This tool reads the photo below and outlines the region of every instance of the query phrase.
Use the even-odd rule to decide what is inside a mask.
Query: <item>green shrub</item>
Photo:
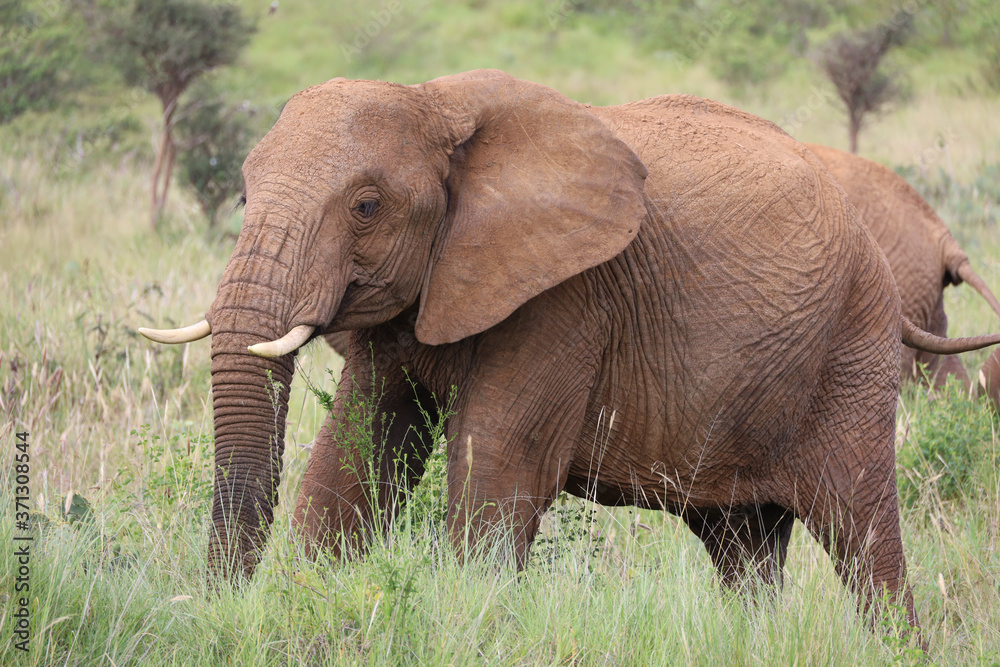
[[[972,13],[976,18],[977,28],[976,50],[983,55],[980,67],[981,73],[986,84],[992,91],[1000,91],[1000,10],[995,3],[987,0],[979,0],[974,4]]]
[[[242,166],[244,159],[260,135],[257,128],[259,115],[258,109],[248,102],[231,105],[219,96],[203,95],[197,97],[182,108],[177,126],[178,133],[181,138],[179,159],[183,180],[192,187],[202,210],[208,219],[210,228],[214,226],[221,211],[237,197],[243,189]]]
[[[910,403],[911,411],[904,437],[897,453],[897,484],[902,504],[912,507],[927,497],[936,497],[943,501],[961,501],[973,496],[973,488],[984,480],[982,474],[1000,463],[994,443],[994,427],[993,414],[983,399],[970,397],[966,388],[952,378],[946,386],[931,393],[924,388],[914,388],[905,392],[901,404]]]
[[[947,170],[939,168],[934,171],[925,168],[926,175],[916,165],[897,166],[895,171],[906,179],[931,206],[946,223],[961,247],[973,257],[983,252],[984,245],[990,246],[1000,222],[1000,162],[982,166],[972,183],[964,183],[953,180]]]
[[[76,40],[60,5],[39,7],[22,0],[3,0],[0,4],[0,123],[5,123],[29,110],[47,110],[55,107],[71,88],[74,81],[71,71],[78,56]]]
[[[757,26],[736,25],[732,35],[728,35],[715,41],[711,55],[710,68],[713,74],[721,80],[738,88],[762,83],[781,75],[786,69],[790,54],[787,37],[776,35],[772,32],[758,32]]]

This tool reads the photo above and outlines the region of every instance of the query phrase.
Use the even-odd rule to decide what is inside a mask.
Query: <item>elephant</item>
[[[285,418],[296,350],[315,337],[349,330],[349,352],[331,414],[315,439],[292,519],[309,552],[359,558],[420,478],[429,449],[422,409],[436,416],[435,399],[458,387],[454,412],[447,420],[447,525],[458,558],[476,556],[490,544],[507,544],[506,557],[523,568],[544,512],[561,490],[607,505],[629,505],[675,512],[704,543],[725,585],[780,582],[793,521],[800,518],[827,550],[864,611],[883,598],[903,606],[916,628],[898,519],[893,447],[901,340],[948,354],[1000,342],[1000,335],[949,341],[920,330],[902,316],[890,268],[853,206],[814,154],[767,121],[725,105],[688,95],[669,95],[608,108],[580,104],[545,86],[486,69],[416,84],[335,79],[295,94],[244,163],[245,222],[204,321],[177,331],[142,330],[159,342],[186,342],[211,335],[216,468],[208,560],[212,581],[252,577],[272,524],[281,472]],[[392,420],[372,419],[372,437],[356,438],[354,396]]]
[[[888,260],[899,292],[904,316],[921,328],[941,336],[946,335],[948,321],[944,310],[943,291],[945,287],[966,282],[982,296],[999,316],[1000,304],[988,286],[972,268],[966,254],[931,207],[905,179],[886,167],[856,155],[820,145],[806,144],[840,183],[859,212]],[[936,387],[942,386],[949,376],[955,376],[968,387],[969,378],[959,358],[953,355],[942,356],[904,347],[901,362],[902,379],[929,380]]]

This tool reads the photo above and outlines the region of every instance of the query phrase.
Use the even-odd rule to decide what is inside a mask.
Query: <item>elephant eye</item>
[[[375,213],[379,207],[380,204],[378,200],[372,199],[364,199],[352,209],[363,219],[366,220],[370,219]]]

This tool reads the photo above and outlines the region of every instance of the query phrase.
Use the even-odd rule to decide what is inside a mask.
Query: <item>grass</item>
[[[175,186],[164,227],[155,234],[146,227],[147,184],[156,106],[150,99],[108,85],[98,93],[85,93],[80,108],[22,117],[0,131],[0,460],[11,461],[18,430],[31,432],[31,503],[38,529],[31,564],[32,651],[16,654],[10,632],[16,605],[12,485],[4,467],[0,495],[5,511],[0,527],[0,664],[692,664],[909,664],[915,657],[867,628],[820,546],[799,526],[795,527],[783,591],[748,605],[720,590],[705,549],[676,518],[662,513],[592,507],[562,498],[548,516],[526,573],[485,564],[457,565],[440,522],[441,466],[424,483],[397,529],[362,562],[346,564],[307,561],[291,534],[289,513],[312,440],[325,415],[304,381],[331,391],[342,360],[321,344],[304,351],[292,390],[280,506],[259,575],[237,593],[208,594],[205,588],[206,514],[210,505],[211,419],[208,342],[172,347],[150,345],[135,335],[136,327],[193,323],[209,306],[241,220],[233,215],[222,234],[209,235],[194,199]],[[691,92],[727,101],[781,123],[808,102],[815,75],[806,62],[796,62],[772,85],[735,94],[710,76],[705,62],[683,68],[632,47],[629,36],[587,21],[568,22],[553,29],[524,3],[486,3],[484,16],[474,4],[408,3],[361,59],[346,62],[339,47],[371,9],[329,9],[319,2],[283,3],[274,17],[265,17],[242,67],[219,76],[228,86],[274,107],[300,88],[337,75],[380,77],[409,83],[472,67],[493,66],[552,86],[579,100],[606,105],[667,92]],[[933,396],[912,387],[902,394],[896,436],[907,503],[902,513],[904,543],[918,611],[935,663],[1000,664],[1000,485],[995,418],[956,389]],[[876,122],[862,134],[863,154],[902,168],[946,220],[988,284],[1000,287],[997,101],[966,81],[975,59],[958,50],[913,57],[914,102]],[[962,286],[945,291],[952,336],[997,330],[996,317],[974,291]],[[843,147],[847,137],[837,105],[823,102],[788,130],[801,139]],[[65,514],[65,499],[71,491],[89,500],[91,511]],[[970,371],[980,366],[988,350],[964,355]]]
[[[548,515],[530,567],[523,575],[482,562],[459,566],[446,544],[444,529],[430,506],[441,499],[418,493],[388,540],[376,545],[365,561],[348,564],[307,561],[291,535],[287,513],[278,516],[266,558],[253,581],[237,592],[207,593],[204,583],[206,537],[203,518],[209,499],[207,467],[195,464],[172,470],[148,431],[135,434],[136,456],[124,465],[121,485],[91,492],[95,508],[83,519],[65,515],[61,498],[42,498],[46,511],[33,545],[32,578],[33,652],[16,664],[92,663],[217,664],[718,664],[723,661],[741,664],[916,664],[916,656],[878,638],[855,613],[854,600],[841,585],[822,549],[798,526],[793,536],[783,591],[748,604],[719,588],[703,547],[675,517],[657,512],[587,507],[566,498]],[[946,502],[930,489],[902,517],[918,609],[938,662],[994,662],[998,657],[997,539],[1000,534],[1000,490],[996,475],[982,469],[965,503]],[[920,405],[927,395],[914,388],[904,394],[904,404]],[[13,582],[14,562],[9,553],[3,560],[3,581]],[[6,617],[13,611],[10,583],[0,595]],[[11,521],[0,524],[0,540],[11,545]],[[5,664],[17,658],[8,643],[0,648]],[[997,453],[996,439],[974,444]],[[2,500],[9,508],[12,498],[7,487]]]

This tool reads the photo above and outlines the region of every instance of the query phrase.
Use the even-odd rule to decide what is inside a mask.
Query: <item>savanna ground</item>
[[[870,631],[822,550],[798,524],[793,535],[783,590],[749,604],[720,591],[705,549],[676,518],[664,513],[595,507],[567,497],[556,501],[524,574],[482,563],[459,566],[446,545],[441,450],[396,528],[362,563],[307,562],[290,533],[289,509],[324,411],[305,383],[332,390],[342,361],[317,342],[301,353],[292,395],[279,510],[266,556],[255,578],[236,593],[208,594],[205,583],[206,519],[211,503],[212,426],[208,342],[174,347],[152,345],[133,333],[138,326],[175,326],[197,320],[210,303],[240,224],[237,213],[211,234],[191,196],[175,185],[166,219],[155,233],[146,223],[154,102],[107,80],[79,97],[73,108],[23,116],[0,130],[0,424],[3,517],[0,528],[0,661],[4,664],[762,664],[888,664],[921,660],[890,621]],[[698,60],[681,64],[645,51],[598,21],[559,19],[554,24],[527,3],[404,4],[377,40],[349,62],[343,53],[368,9],[332,16],[319,3],[285,4],[261,26],[241,66],[219,75],[226,86],[275,109],[296,90],[339,74],[412,82],[486,65],[552,86],[579,100],[603,105],[668,92],[690,92],[730,102],[780,123],[799,139],[841,147],[847,142],[842,115],[810,63],[798,60],[767,84],[734,91]],[[934,663],[1000,664],[1000,455],[994,415],[961,386],[936,394],[911,386],[901,395],[897,433],[904,542],[917,608]],[[1000,289],[1000,100],[975,83],[976,53],[974,47],[901,53],[914,85],[909,104],[873,122],[861,136],[861,154],[898,168],[929,198],[989,284]],[[27,655],[16,650],[11,632],[17,607],[14,505],[16,432],[29,432],[33,534],[30,589],[31,641]],[[998,330],[998,321],[972,289],[946,290],[952,336]],[[982,350],[962,357],[973,375],[988,353]]]

